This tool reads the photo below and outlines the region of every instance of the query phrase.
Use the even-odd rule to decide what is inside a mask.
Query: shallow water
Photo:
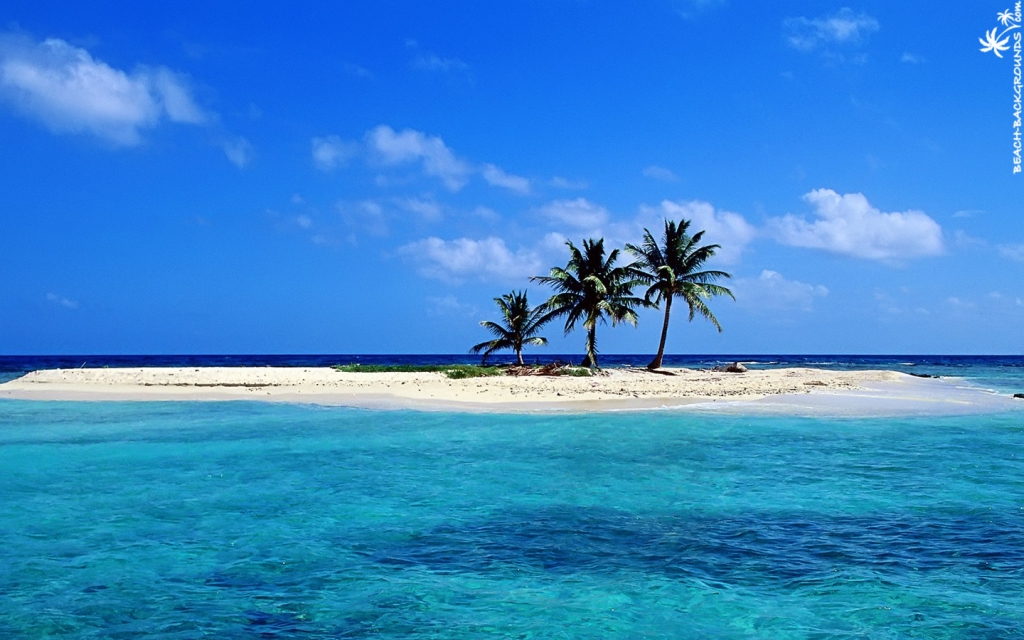
[[[1020,412],[973,416],[870,419],[824,419],[659,412],[565,416],[389,412],[249,403],[48,403],[1,401],[0,406],[0,550],[0,637],[94,638],[437,637],[871,637],[987,638],[1020,637],[1024,614],[1024,421]]]

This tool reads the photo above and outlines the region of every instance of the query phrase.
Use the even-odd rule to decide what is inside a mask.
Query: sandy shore
[[[771,398],[783,398],[783,406],[811,406],[836,403],[838,398],[859,398],[868,402],[919,401],[960,406],[973,401],[955,397],[952,387],[936,380],[921,380],[893,371],[838,371],[802,368],[752,370],[742,374],[673,368],[657,374],[640,369],[610,369],[595,377],[495,377],[452,380],[439,373],[342,373],[329,368],[241,367],[205,367],[201,368],[134,368],[42,370],[0,385],[0,398],[47,400],[124,400],[147,401],[186,400],[256,400],[381,408],[446,409],[469,411],[595,411],[652,408],[717,403],[728,406]],[[793,401],[809,395],[822,396],[817,402]]]

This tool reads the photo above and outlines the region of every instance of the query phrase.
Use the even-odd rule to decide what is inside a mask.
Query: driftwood
[[[554,376],[563,375],[572,365],[557,361],[549,364],[540,366],[522,365],[509,365],[506,370],[506,374],[510,376]]]

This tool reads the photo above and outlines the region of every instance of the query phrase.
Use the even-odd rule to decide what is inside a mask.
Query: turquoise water
[[[805,418],[721,416],[666,412],[578,416],[415,413],[244,403],[47,403],[0,401],[0,638],[274,638],[425,637],[962,638],[1021,637],[1024,621],[1024,412],[969,417],[835,420]]]

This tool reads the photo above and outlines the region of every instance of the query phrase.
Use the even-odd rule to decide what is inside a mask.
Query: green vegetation
[[[615,267],[619,252],[617,248],[606,255],[603,239],[584,239],[582,252],[568,240],[570,258],[565,268],[552,267],[549,276],[535,276],[530,280],[550,286],[556,291],[544,305],[547,311],[543,322],[562,316],[566,316],[564,328],[566,334],[570,333],[580,320],[587,331],[586,352],[582,365],[591,368],[598,367],[597,354],[596,331],[597,323],[611,321],[612,327],[623,321],[635,325],[638,320],[636,308],[651,305],[648,301],[632,296],[632,288],[645,283],[645,275],[631,265]]]
[[[488,367],[458,364],[448,365],[395,365],[350,364],[346,365],[336,365],[332,367],[335,371],[344,372],[364,373],[383,372],[437,372],[445,374],[449,379],[460,379],[504,375],[505,369],[501,367]]]
[[[581,377],[590,377],[594,374],[591,369],[587,367],[566,367],[552,374],[558,376]]]
[[[506,375],[517,376],[555,376],[588,377],[592,375],[590,368],[563,365],[559,363],[544,365],[481,366],[460,364],[446,365],[387,365],[359,364],[335,365],[331,368],[340,372],[360,373],[419,372],[431,372],[442,373],[451,379],[460,379]]]
[[[501,324],[491,321],[483,321],[479,323],[497,337],[496,339],[475,345],[469,350],[473,353],[483,352],[481,366],[485,365],[489,355],[496,350],[511,349],[516,354],[519,365],[523,365],[522,349],[525,344],[542,346],[547,344],[547,339],[536,335],[546,321],[543,307],[530,308],[525,291],[519,292],[514,291],[494,299],[502,314]]]
[[[687,233],[690,222],[683,219],[678,225],[673,221],[666,220],[660,245],[646,228],[641,246],[626,244],[626,250],[639,258],[635,265],[642,270],[649,286],[645,294],[645,300],[657,307],[663,300],[665,307],[664,320],[657,354],[647,368],[654,370],[661,367],[663,358],[673,298],[679,297],[688,305],[690,322],[697,314],[711,321],[720,333],[723,329],[705,302],[712,297],[725,295],[735,299],[730,290],[713,282],[718,279],[732,277],[727,272],[703,269],[705,264],[721,246],[716,244],[700,246],[704,231],[698,232],[692,236]]]

